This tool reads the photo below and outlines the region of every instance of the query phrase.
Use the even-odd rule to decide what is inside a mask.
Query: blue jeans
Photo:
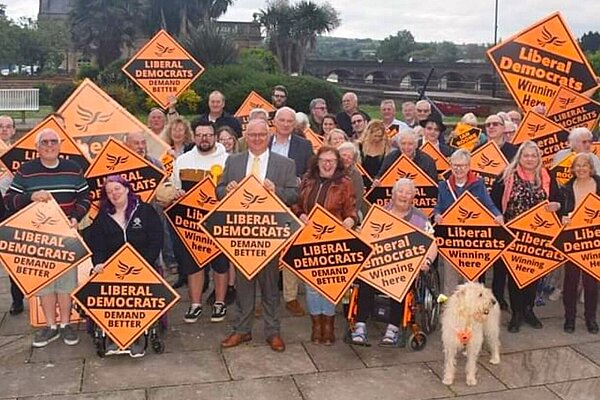
[[[311,315],[318,315],[323,314],[327,316],[335,316],[335,304],[330,301],[316,291],[308,285],[306,285],[306,299],[308,310]]]

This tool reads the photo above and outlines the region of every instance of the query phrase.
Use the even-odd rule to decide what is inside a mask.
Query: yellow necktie
[[[251,172],[256,178],[261,179],[260,168],[260,158],[255,156],[253,160]]]

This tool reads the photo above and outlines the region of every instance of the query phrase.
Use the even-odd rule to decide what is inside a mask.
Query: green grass
[[[31,119],[42,119],[46,117],[46,116],[54,111],[52,106],[40,106],[39,110],[34,112],[30,111],[25,112],[25,116],[26,120]],[[21,123],[22,112],[10,112],[0,111],[0,114],[4,115],[8,115],[12,117],[17,123]]]

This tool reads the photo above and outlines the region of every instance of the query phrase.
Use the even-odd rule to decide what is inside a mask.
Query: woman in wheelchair
[[[433,228],[427,216],[413,206],[413,201],[417,192],[414,183],[411,179],[401,178],[395,184],[392,189],[392,196],[388,211],[392,214],[412,224],[425,232],[433,235]],[[357,321],[351,334],[351,344],[367,345],[367,329],[366,322],[373,308],[377,290],[365,282],[359,280],[357,314],[355,320]],[[400,339],[400,328],[404,310],[403,303],[390,299],[390,309],[385,332],[378,343],[382,346],[397,346]],[[428,271],[431,264],[437,255],[437,248],[434,243],[427,254],[421,267],[421,271]]]
[[[151,205],[140,200],[139,196],[134,193],[129,182],[120,176],[111,174],[106,180],[100,192],[100,209],[92,224],[84,232],[84,239],[93,253],[92,258],[94,266],[93,273],[102,273],[104,263],[121,247],[127,242],[135,248],[145,259],[150,265],[154,266],[161,250],[163,245],[163,228],[159,215]],[[145,356],[146,339],[141,336],[126,352],[135,358]],[[106,337],[106,344],[104,354],[109,355],[120,353],[116,345]]]

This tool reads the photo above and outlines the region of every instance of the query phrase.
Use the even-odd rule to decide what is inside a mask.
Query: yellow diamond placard
[[[187,89],[198,76],[204,72],[204,67],[197,61],[170,35],[165,30],[161,30],[153,37],[122,67],[122,71],[128,76],[162,107],[167,108],[169,104],[169,96],[177,97]]]

